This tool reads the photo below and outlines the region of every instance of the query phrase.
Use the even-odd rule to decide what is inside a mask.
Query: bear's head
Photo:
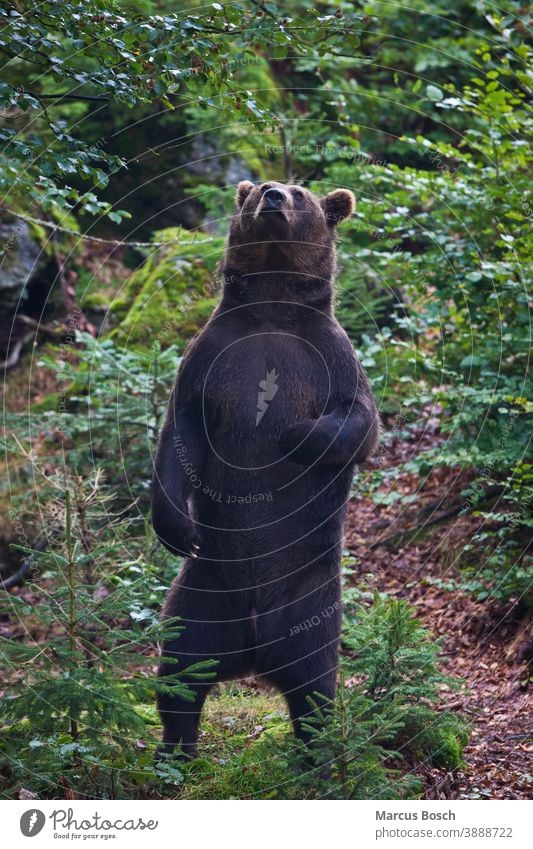
[[[236,195],[236,210],[231,223],[222,270],[226,277],[252,278],[272,274],[290,279],[297,279],[301,285],[307,280],[320,280],[330,285],[335,271],[335,238],[337,225],[353,213],[355,202],[352,192],[345,189],[337,189],[319,199],[312,192],[298,185],[284,185],[271,180],[256,186],[247,180],[238,184]]]

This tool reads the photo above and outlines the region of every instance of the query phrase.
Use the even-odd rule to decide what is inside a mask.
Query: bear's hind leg
[[[338,631],[337,624],[330,620],[328,628],[316,628],[313,633],[286,638],[261,656],[257,671],[281,692],[287,703],[295,735],[306,744],[310,743],[311,733],[304,727],[306,720],[314,713],[310,699],[315,702],[320,709],[335,699],[337,671]]]
[[[179,746],[182,754],[190,758],[194,758],[196,753],[199,725],[202,709],[208,694],[213,685],[212,681],[200,682],[196,681],[193,683],[183,678],[194,695],[194,701],[187,700],[176,694],[165,692],[159,693],[157,697],[157,704],[163,728],[162,743],[156,754],[156,760],[160,760],[174,752],[176,746]],[[181,663],[175,666],[162,664],[159,671],[161,679],[182,667]],[[191,664],[189,658],[186,662],[186,666]]]
[[[258,652],[256,667],[258,672],[280,690],[288,705],[295,735],[307,745],[312,741],[312,734],[305,726],[307,720],[313,716],[312,700],[323,710],[335,699],[341,617],[340,585],[336,559],[331,555],[316,562],[316,572],[308,571],[308,581],[300,579],[296,600],[266,612],[259,618],[261,647]]]
[[[170,590],[163,614],[168,617],[180,617],[184,629],[179,637],[169,640],[162,648],[162,660],[158,673],[160,681],[181,671],[185,674],[178,679],[187,685],[194,696],[193,700],[184,699],[177,689],[159,693],[157,700],[163,728],[162,744],[155,756],[157,761],[173,753],[176,746],[180,746],[182,753],[189,757],[195,757],[201,711],[209,692],[215,683],[245,675],[250,671],[252,662],[248,639],[246,608],[240,592],[219,590],[208,562],[197,567],[188,563]],[[217,665],[205,671],[212,674],[204,679],[186,676],[187,668],[202,661],[215,660]],[[171,663],[164,660],[171,657]]]

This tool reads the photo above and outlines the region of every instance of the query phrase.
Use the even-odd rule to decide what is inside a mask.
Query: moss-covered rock
[[[201,233],[193,233],[180,228],[170,228],[154,233],[154,243],[164,242],[164,247],[156,247],[140,268],[131,275],[121,296],[114,301],[110,308],[113,324],[110,336],[130,346],[146,348],[158,342],[163,349],[172,344],[185,344],[206,322],[218,299],[216,276],[216,267],[223,253],[224,239]]]
[[[428,707],[416,716],[410,715],[406,722],[402,732],[403,748],[412,750],[417,757],[429,763],[434,767],[451,770],[458,769],[463,763],[463,752],[470,739],[469,725],[461,715],[448,712],[434,712]]]

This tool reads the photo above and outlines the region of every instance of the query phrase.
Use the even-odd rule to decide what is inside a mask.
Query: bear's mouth
[[[279,208],[275,209],[262,204],[257,213],[257,217],[261,219],[264,222],[282,222],[287,223],[288,219],[286,210]]]

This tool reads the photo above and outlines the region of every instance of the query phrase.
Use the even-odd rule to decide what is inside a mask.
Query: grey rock
[[[255,180],[255,176],[246,163],[240,156],[233,156],[230,160],[226,171],[225,178],[226,185],[231,185],[236,187],[239,182],[246,180],[253,181]]]
[[[5,219],[0,221],[0,306],[9,307],[15,307],[20,297],[25,298],[28,285],[36,279],[47,263],[47,258],[38,242],[31,236],[30,229],[27,223],[18,219]]]

